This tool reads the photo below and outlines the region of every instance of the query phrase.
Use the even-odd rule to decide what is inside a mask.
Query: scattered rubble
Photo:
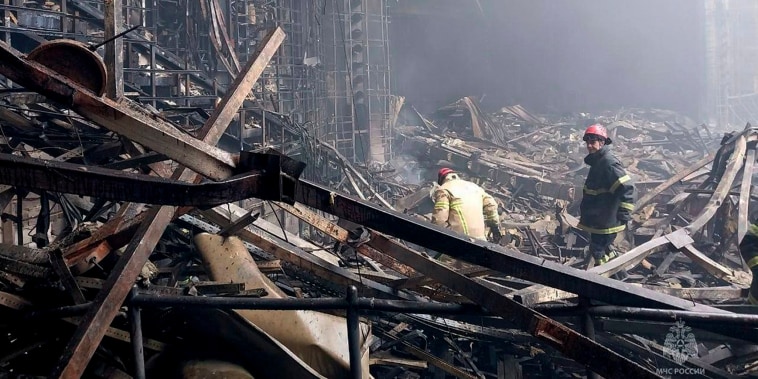
[[[455,376],[459,378],[576,377],[592,371],[607,377],[660,377],[672,369],[707,377],[730,377],[755,373],[758,319],[743,301],[751,276],[735,247],[749,224],[757,129],[715,130],[668,111],[634,109],[598,114],[536,115],[515,104],[487,114],[471,96],[423,116],[404,100],[398,100],[393,162],[355,164],[330,142],[315,137],[307,127],[274,112],[264,118],[278,128],[270,146],[255,152],[231,152],[216,146],[285,35],[274,28],[246,66],[218,45],[221,62],[237,74],[212,115],[196,113],[179,123],[170,114],[125,98],[99,97],[99,84],[86,84],[0,42],[0,74],[15,84],[0,94],[2,244],[0,248],[0,377],[132,377],[155,376],[201,377],[214,369],[259,377],[410,378]],[[581,133],[588,122],[603,122],[612,134],[614,149],[636,182],[637,200],[632,229],[614,242],[625,254],[609,263],[586,270],[586,236],[575,227],[585,170]],[[442,165],[451,166],[482,185],[499,200],[504,238],[491,244],[452,234],[428,223],[433,173]],[[454,269],[430,258],[426,249],[440,251],[461,261]]]

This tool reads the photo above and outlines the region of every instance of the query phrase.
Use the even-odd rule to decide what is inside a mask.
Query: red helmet
[[[443,168],[441,168],[438,172],[438,176],[437,183],[441,185],[447,174],[454,173],[455,171],[449,168],[445,167]]]
[[[586,141],[590,138],[590,134],[596,138],[602,138],[606,144],[611,144],[611,140],[608,135],[606,128],[600,124],[593,124],[588,127],[584,133],[583,140]]]

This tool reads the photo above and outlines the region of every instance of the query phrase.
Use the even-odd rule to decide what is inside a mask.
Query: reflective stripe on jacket
[[[456,174],[449,174],[445,182],[434,192],[433,197],[435,204],[432,219],[433,224],[447,227],[459,233],[479,239],[486,240],[486,231],[485,224],[493,223],[497,224],[499,220],[497,209],[497,204],[493,197],[476,184],[459,178]]]
[[[579,228],[594,234],[613,234],[624,230],[634,208],[633,203],[633,192],[634,188],[631,179],[626,173],[624,168],[606,144],[597,153],[586,155],[584,162],[591,166],[584,185],[582,201],[580,207],[580,219]]]

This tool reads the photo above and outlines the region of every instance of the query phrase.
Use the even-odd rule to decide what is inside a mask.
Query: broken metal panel
[[[533,125],[537,126],[543,124],[543,121],[538,118],[527,110],[521,105],[515,105],[513,106],[506,106],[501,108],[500,112],[507,113],[511,114]]]
[[[350,366],[347,339],[347,324],[344,318],[314,311],[236,310],[234,311],[254,324],[286,346],[325,377],[334,378],[347,378]],[[200,253],[212,279],[225,282],[243,282],[249,288],[265,288],[269,298],[286,298],[286,295],[258,270],[247,249],[237,237],[225,237],[203,233],[194,237]],[[364,346],[362,357],[364,378],[368,378],[368,349]],[[370,326],[364,323],[361,327],[361,333],[364,337],[370,333]],[[364,338],[359,344],[365,345],[369,340]]]
[[[193,309],[192,313],[188,311],[182,320],[186,322],[189,330],[187,340],[190,345],[203,345],[212,344],[220,349],[227,349],[231,346],[237,354],[241,355],[247,369],[257,377],[270,378],[278,377],[287,378],[320,379],[328,379],[320,374],[277,340],[257,326],[234,312],[230,312],[214,309]]]
[[[483,112],[480,108],[477,100],[471,97],[464,97],[456,102],[438,109],[437,113],[462,112],[468,113],[470,120],[471,132],[475,138],[496,143],[502,146],[506,146],[503,137],[487,114]]]

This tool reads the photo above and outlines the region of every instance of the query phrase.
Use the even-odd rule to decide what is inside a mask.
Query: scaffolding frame
[[[758,68],[754,63],[758,58],[758,20],[758,3],[750,0],[707,0],[704,5],[706,58],[706,93],[705,106],[707,115],[721,127],[743,126],[748,122],[755,122],[758,118]]]
[[[327,2],[326,13],[332,21],[323,23],[325,37],[331,37],[331,43],[325,43],[324,50],[326,77],[326,96],[329,112],[325,133],[328,141],[333,142],[339,152],[355,162],[384,161],[391,158],[391,139],[393,135],[390,124],[390,77],[388,27],[389,23],[388,6],[385,0],[335,0]]]

